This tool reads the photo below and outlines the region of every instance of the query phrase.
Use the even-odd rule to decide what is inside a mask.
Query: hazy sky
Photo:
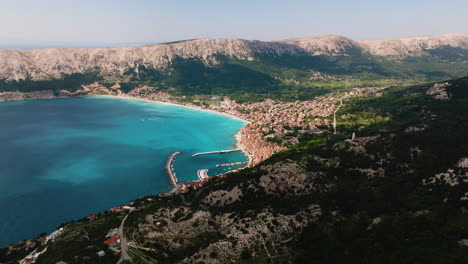
[[[336,34],[358,39],[401,37],[408,36],[438,34],[454,32],[468,34],[468,0],[447,0],[443,1],[429,0],[293,0],[162,0],[0,0],[0,42],[17,42],[22,40],[38,42],[89,43],[130,43],[159,42],[203,37],[216,38],[238,38],[268,40],[323,34]]]

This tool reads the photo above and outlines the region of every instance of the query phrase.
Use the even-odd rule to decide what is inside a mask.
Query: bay
[[[180,182],[196,180],[198,169],[209,169],[210,177],[241,166],[219,167],[215,165],[248,160],[241,152],[190,157],[194,153],[235,148],[234,134],[246,124],[242,121],[214,113],[171,105],[117,98],[95,96],[91,97],[5,102],[0,104],[0,248],[13,242],[34,237],[40,233],[53,231],[62,223],[113,208],[142,196],[171,191],[164,169],[166,159],[172,152],[182,151],[173,164]]]

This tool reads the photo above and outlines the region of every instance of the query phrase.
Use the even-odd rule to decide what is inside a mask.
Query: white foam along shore
[[[245,124],[250,124],[251,122],[247,120],[241,118],[230,114],[209,109],[206,109],[199,107],[172,102],[159,101],[136,97],[131,96],[113,95],[90,95],[97,97],[107,97],[124,99],[141,101],[153,103],[169,105],[188,108],[195,110],[202,111],[210,112],[216,114],[221,115],[241,121],[247,123]],[[247,167],[251,165],[252,159],[251,155],[247,150],[245,146],[240,143],[240,130],[233,136],[236,140],[235,144],[236,148],[240,149],[248,159]]]

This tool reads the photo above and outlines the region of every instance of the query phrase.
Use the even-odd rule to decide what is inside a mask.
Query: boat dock
[[[177,188],[178,186],[178,180],[175,173],[172,163],[176,156],[177,155],[181,153],[182,152],[172,152],[174,153],[170,154],[166,162],[165,169],[170,183],[173,188]]]
[[[240,151],[240,149],[232,149],[230,150],[223,150],[217,151],[205,152],[193,154],[192,157],[199,156],[199,155],[214,154],[219,154],[231,152]]]
[[[246,162],[235,162],[231,163],[221,164],[216,165],[216,167],[225,167],[237,165],[240,165],[248,163],[248,161],[244,161]]]

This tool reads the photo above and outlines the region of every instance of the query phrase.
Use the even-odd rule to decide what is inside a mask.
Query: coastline
[[[204,111],[238,120],[245,123],[245,125],[251,124],[251,121],[247,120],[231,114],[203,108],[192,105],[185,104],[176,102],[172,102],[153,100],[144,98],[125,95],[113,95],[107,94],[99,95],[95,94],[75,95],[58,95],[60,96],[53,95],[47,92],[45,93],[38,93],[31,96],[24,93],[18,92],[14,92],[17,97],[0,100],[0,102],[15,101],[37,100],[48,99],[61,99],[65,98],[86,97],[105,97],[132,100],[142,101],[152,103],[160,104],[169,105],[188,108],[193,110]],[[241,142],[241,131],[246,127],[244,126],[234,135],[235,141],[235,147],[241,150],[248,160],[247,164],[244,168],[249,167],[253,164],[253,160],[252,156],[245,146]]]
[[[231,114],[203,108],[191,105],[182,104],[182,103],[173,102],[161,101],[153,100],[137,97],[130,96],[116,95],[87,95],[81,97],[88,97],[92,96],[99,97],[109,97],[125,99],[135,100],[161,104],[176,106],[188,108],[195,110],[210,112],[216,114],[221,115],[235,119],[247,123],[245,124],[250,124],[251,122]]]
[[[153,100],[142,98],[130,96],[116,95],[88,95],[83,97],[95,96],[96,97],[103,97],[118,98],[122,99],[142,101],[152,103],[163,104],[168,105],[188,108],[193,110],[204,111],[224,116],[238,120],[243,122],[247,125],[251,123],[250,121],[241,118],[230,114],[209,109],[206,109],[190,105],[183,104],[174,102],[170,102]],[[241,130],[245,128],[243,127],[234,135],[235,141],[236,139],[235,147],[241,150],[248,160],[247,164],[244,168],[252,166],[253,159],[251,155],[247,150],[247,149],[241,142]]]
[[[4,102],[15,101],[19,101],[63,99],[73,98],[96,97],[96,98],[101,97],[122,99],[129,100],[133,100],[145,102],[165,105],[169,105],[188,108],[193,110],[204,111],[238,120],[243,122],[242,127],[234,134],[228,134],[225,136],[233,136],[236,142],[230,142],[229,145],[234,145],[243,153],[247,160],[246,164],[240,168],[234,169],[226,172],[222,174],[218,175],[202,180],[198,179],[194,181],[185,182],[181,182],[181,186],[186,190],[180,190],[183,191],[187,191],[191,188],[199,188],[204,184],[211,178],[223,177],[227,174],[249,167],[252,161],[251,156],[246,150],[244,146],[240,142],[241,131],[245,128],[245,126],[251,122],[230,114],[208,109],[204,109],[199,107],[175,103],[176,102],[170,102],[160,101],[129,96],[105,95],[96,95],[91,94],[91,95],[60,96],[46,97],[42,97],[30,98],[32,97],[17,99],[18,98],[7,100],[0,100],[0,103]],[[168,194],[176,194],[178,190],[182,189],[182,187],[176,187],[171,190]],[[158,193],[159,191],[155,192],[153,191],[151,195],[157,196],[166,193]],[[134,197],[131,201],[135,201],[141,198]],[[114,208],[126,206],[122,205],[121,206],[117,206]],[[202,114],[201,112],[198,113]]]

